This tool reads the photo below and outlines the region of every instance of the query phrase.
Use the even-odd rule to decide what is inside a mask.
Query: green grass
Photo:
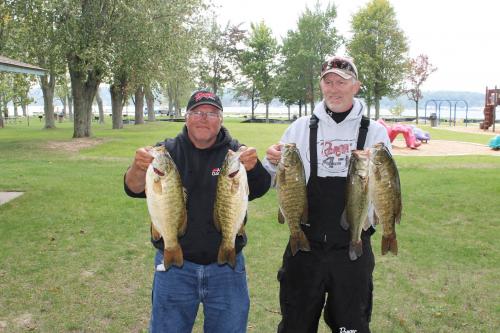
[[[0,191],[25,191],[24,195],[0,207],[0,332],[145,332],[148,326],[154,251],[149,243],[149,218],[144,200],[128,198],[123,192],[122,177],[137,147],[153,144],[167,137],[177,135],[183,123],[159,122],[140,126],[128,125],[122,130],[110,130],[110,122],[104,125],[93,124],[93,139],[100,143],[76,152],[53,148],[71,141],[73,130],[70,123],[57,124],[57,129],[45,131],[37,120],[27,124],[9,125],[0,131]],[[500,248],[497,243],[500,232],[500,158],[487,156],[462,156],[458,157],[395,157],[400,170],[404,207],[402,223],[397,228],[400,252],[398,256],[380,256],[380,231],[373,236],[373,244],[376,255],[374,306],[371,328],[373,332],[497,332],[500,328],[500,299],[498,289],[500,277]],[[288,229],[276,222],[277,202],[274,189],[250,204],[247,231],[249,242],[245,250],[251,302],[249,332],[274,332],[280,319],[276,275],[288,237]],[[270,144],[278,141],[287,125],[245,124],[229,119],[225,124],[234,136],[247,145],[256,147],[261,158]],[[432,138],[487,143],[488,136],[431,129]],[[201,320],[197,319],[194,332],[201,332]],[[320,332],[327,332],[325,325],[321,324]]]

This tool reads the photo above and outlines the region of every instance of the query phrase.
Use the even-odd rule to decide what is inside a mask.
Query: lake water
[[[433,107],[427,108],[427,115],[424,109],[419,109],[419,117],[423,118],[425,116],[429,117],[431,113],[435,113],[440,116],[440,119],[446,120],[450,119],[453,120],[456,116],[456,120],[468,118],[467,119],[483,120],[484,116],[482,108],[469,108],[466,115],[465,109],[461,108],[454,109],[444,108],[437,110]],[[224,114],[230,116],[245,116],[250,117],[251,113],[251,107],[233,106],[224,107]],[[272,106],[269,108],[270,118],[280,117],[281,118],[288,116],[288,108],[284,106]],[[43,114],[43,106],[30,105],[28,108],[28,113],[30,116]],[[256,118],[265,118],[265,105],[259,105],[254,112]],[[123,115],[134,116],[134,109],[133,105],[124,106]],[[415,109],[406,109],[401,116],[404,117],[415,117]],[[300,115],[298,106],[292,106],[290,110],[291,117]],[[391,116],[391,113],[386,109],[380,109],[380,116]],[[111,106],[105,106],[105,114],[111,114]],[[55,106],[55,112],[62,112],[62,106]],[[9,116],[14,116],[13,108],[9,106]],[[93,106],[93,113],[98,114],[97,106]],[[371,116],[373,117],[375,112],[375,108],[371,108]],[[22,114],[21,108],[18,108],[18,115]],[[156,106],[157,110],[165,107]],[[302,108],[302,115],[304,115],[304,108]],[[309,108],[307,113],[310,114]]]

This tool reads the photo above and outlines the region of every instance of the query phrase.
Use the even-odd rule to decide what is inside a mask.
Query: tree
[[[306,81],[302,78],[304,77],[301,53],[300,51],[301,45],[299,37],[297,33],[291,30],[289,30],[286,37],[283,41],[283,46],[281,50],[281,60],[277,75],[277,95],[281,102],[282,102],[290,108],[290,105],[297,104],[299,105],[299,116],[301,116],[302,106],[304,104],[306,96]]]
[[[62,110],[63,116],[68,115],[70,121],[73,121],[73,116],[71,98],[71,88],[69,85],[69,81],[68,72],[66,74],[59,76],[56,84],[55,91],[55,96],[59,99],[63,106],[63,112]]]
[[[249,37],[246,41],[247,50],[242,53],[242,73],[247,76],[255,87],[259,94],[259,97],[266,106],[266,122],[269,122],[269,105],[275,96],[276,86],[275,78],[277,66],[276,63],[276,57],[278,53],[278,47],[276,39],[272,36],[272,32],[270,28],[266,26],[264,22],[256,24],[251,23],[251,33]]]
[[[310,104],[311,112],[314,108],[314,104],[320,95],[319,88],[319,80],[322,64],[326,56],[334,54],[341,45],[342,40],[334,26],[335,20],[337,14],[335,6],[329,3],[323,11],[318,1],[313,10],[306,7],[306,9],[299,19],[296,38],[298,38],[295,57],[298,57],[294,62],[296,67],[302,70],[300,78],[305,86],[305,91],[304,102]]]
[[[361,96],[365,98],[370,106],[372,102],[375,106],[375,118],[379,119],[380,107],[380,101],[384,96],[395,97],[403,91],[403,85],[408,67],[407,53],[408,49],[406,38],[398,26],[395,12],[388,0],[373,0],[354,15],[351,22],[353,35],[347,46],[348,52],[354,59],[359,71],[359,78],[365,88],[361,90]]]
[[[72,1],[61,1],[58,13],[60,16],[58,28],[64,31],[63,42],[63,49],[68,65],[71,81],[71,85],[74,108],[74,138],[91,137],[92,104],[97,90],[107,72],[109,60],[112,55],[112,43],[111,36],[113,36],[114,23],[119,11],[117,7],[121,0],[106,1],[70,0]]]
[[[415,102],[416,112],[416,123],[418,124],[419,115],[418,110],[419,102],[423,97],[421,89],[422,84],[426,81],[430,74],[431,74],[437,70],[437,68],[432,66],[428,59],[427,55],[422,54],[413,59],[410,59],[409,64],[409,71],[406,79],[409,85],[409,88],[405,90],[405,92],[409,99]]]
[[[208,41],[204,47],[203,66],[201,66],[201,86],[209,86],[214,93],[219,94],[223,93],[224,87],[226,83],[233,81],[235,74],[234,68],[237,63],[237,57],[240,51],[238,46],[245,36],[245,30],[240,29],[241,24],[237,25],[232,25],[229,21],[223,30],[214,19],[207,37]]]
[[[45,122],[44,128],[48,129],[55,128],[54,113],[54,96],[56,81],[58,77],[64,73],[65,69],[65,60],[60,41],[62,32],[57,25],[59,8],[60,1],[53,1],[33,0],[31,1],[15,1],[9,2],[15,24],[15,33],[11,37],[15,44],[12,48],[13,53],[19,55],[22,60],[28,62],[33,63],[47,70],[47,74],[39,77],[41,90],[43,94]]]
[[[236,85],[234,91],[233,99],[239,102],[250,100],[251,102],[251,119],[255,118],[254,112],[260,102],[261,102],[259,94],[253,81],[242,78]]]

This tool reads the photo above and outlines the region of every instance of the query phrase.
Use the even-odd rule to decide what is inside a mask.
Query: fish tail
[[[384,234],[382,237],[382,242],[381,246],[382,254],[383,255],[387,254],[387,252],[390,252],[397,256],[398,250],[397,240],[395,234],[393,235],[385,236]]]
[[[218,254],[218,264],[221,265],[226,264],[226,263],[234,269],[236,265],[236,252],[234,247],[230,246],[225,246],[221,243]]]
[[[362,240],[360,240],[355,242],[351,241],[349,245],[349,258],[353,261],[360,257],[363,253],[362,244]]]
[[[178,244],[172,248],[166,249],[165,247],[164,252],[164,265],[166,270],[167,270],[173,265],[177,266],[178,267],[182,267],[183,265],[183,253],[181,248],[179,244]]]
[[[299,250],[306,251],[310,251],[310,245],[308,240],[306,236],[302,230],[298,230],[300,231],[290,235],[290,246],[292,253],[293,256],[297,255],[296,254]]]

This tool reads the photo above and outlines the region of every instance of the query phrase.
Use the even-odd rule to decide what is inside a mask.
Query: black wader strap
[[[311,161],[310,163],[311,167],[311,171],[310,178],[316,178],[317,174],[317,132],[319,119],[313,114],[312,113],[310,120],[309,128],[310,128],[309,144],[309,148],[311,153]]]
[[[367,135],[368,129],[370,123],[370,119],[368,117],[362,116],[359,131],[357,143],[357,150],[363,150],[364,148],[365,143]]]

